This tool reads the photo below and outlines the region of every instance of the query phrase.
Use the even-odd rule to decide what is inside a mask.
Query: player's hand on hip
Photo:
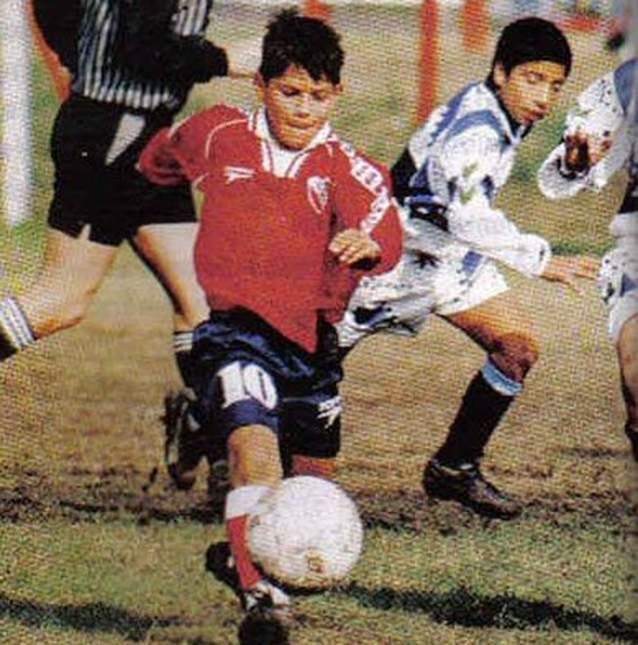
[[[379,260],[381,256],[381,250],[379,244],[371,237],[366,233],[356,228],[353,228],[342,231],[335,235],[329,245],[329,251],[335,255],[340,263],[352,266],[362,261],[375,262]]]
[[[576,282],[578,278],[590,280],[595,280],[598,274],[600,263],[598,259],[590,256],[553,256],[540,276],[547,281],[562,283],[577,293],[582,294],[582,291]]]

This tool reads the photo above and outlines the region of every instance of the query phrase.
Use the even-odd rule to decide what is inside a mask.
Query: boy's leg
[[[146,224],[138,230],[132,241],[135,249],[149,267],[164,288],[172,304],[174,311],[174,346],[177,365],[186,386],[192,388],[194,379],[194,366],[191,359],[192,329],[208,317],[209,309],[205,296],[197,280],[194,264],[193,250],[199,224],[193,222]]]
[[[291,604],[288,595],[265,578],[253,562],[248,547],[248,523],[250,514],[265,494],[280,481],[282,476],[277,435],[267,426],[254,424],[235,428],[228,440],[228,450],[231,490],[227,495],[224,513],[230,552],[237,575],[244,607],[248,613],[240,629],[252,633],[268,630],[276,633],[281,642],[285,642],[288,627],[292,621]]]
[[[620,238],[619,244],[603,257],[598,280],[599,291],[608,308],[608,330],[616,349],[620,371],[622,392],[626,408],[627,416],[625,432],[630,442],[633,457],[638,463],[638,245],[635,237]]]
[[[623,324],[616,346],[620,369],[622,390],[627,412],[627,421],[625,427],[625,432],[630,442],[633,458],[638,464],[638,313],[636,313]]]
[[[87,237],[88,226],[82,235],[76,238],[54,229],[48,229],[46,234],[44,260],[37,279],[27,291],[17,297],[10,296],[0,301],[0,360],[4,360],[39,339],[79,323],[84,317],[93,298],[110,267],[117,252],[117,246],[90,241]]]
[[[247,546],[247,523],[249,514],[264,494],[282,478],[277,437],[270,427],[255,424],[236,428],[227,441],[231,490],[226,497],[225,517],[230,547],[234,560],[242,590],[246,592],[255,587],[262,579],[262,575],[252,562]]]
[[[424,475],[424,484],[427,492],[436,497],[456,499],[484,515],[506,518],[516,516],[521,509],[518,504],[501,493],[482,477],[478,465],[492,434],[522,388],[525,377],[538,358],[539,351],[528,317],[512,292],[506,292],[465,311],[444,316],[447,321],[464,332],[487,352],[487,361],[481,370],[475,375],[465,393],[460,407],[444,442],[426,468]]]
[[[290,455],[289,474],[293,476],[305,475],[333,479],[336,471],[336,458],[340,449],[341,423],[341,415],[342,407],[336,384],[334,383],[309,393],[306,397],[286,401],[285,424],[285,439]]]
[[[189,490],[195,483],[197,467],[204,456],[209,456],[211,464],[216,460],[216,455],[224,455],[224,445],[212,446],[211,439],[186,410],[194,396],[193,391],[196,380],[196,366],[192,354],[193,328],[208,317],[209,308],[197,280],[194,266],[193,251],[198,225],[195,221],[174,223],[149,224],[140,227],[131,241],[136,252],[160,282],[170,300],[174,310],[173,321],[174,326],[173,345],[175,360],[186,390],[167,394],[164,403],[165,410],[163,418],[166,430],[165,447],[165,461],[169,474],[178,490]]]
[[[339,391],[339,384],[343,377],[342,361],[344,349],[339,347],[339,331],[332,325],[322,322],[320,326],[318,351],[308,365],[313,375],[309,381],[306,377],[302,390],[295,391],[295,396],[290,396],[284,400],[280,440],[283,446],[284,462],[288,474],[295,476],[305,475],[329,479],[333,479],[336,471],[336,458],[339,452],[341,443],[341,425],[342,401]],[[287,464],[285,456],[290,456]]]
[[[209,320],[197,328],[194,352],[206,369],[198,383],[198,399],[193,410],[202,426],[227,445],[228,452],[231,490],[226,496],[225,519],[230,549],[239,580],[240,592],[251,621],[258,623],[262,620],[285,624],[290,618],[290,603],[288,597],[267,579],[253,563],[247,545],[247,528],[250,514],[265,493],[282,478],[278,436],[281,416],[280,390],[286,383],[285,357],[280,357],[281,346],[273,329],[246,312],[213,312]]]

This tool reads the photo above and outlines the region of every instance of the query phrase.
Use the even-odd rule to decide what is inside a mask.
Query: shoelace
[[[248,611],[261,604],[265,601],[274,608],[286,608],[290,607],[291,603],[289,596],[279,588],[265,580],[261,580],[253,587],[249,590],[245,592],[245,602],[246,610]]]

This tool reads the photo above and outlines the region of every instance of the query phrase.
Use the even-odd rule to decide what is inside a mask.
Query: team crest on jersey
[[[245,180],[252,179],[255,173],[254,169],[249,168],[245,167],[231,166],[226,166],[224,169],[224,176],[226,180],[227,185],[235,181],[240,180]]]
[[[312,176],[307,181],[307,196],[310,204],[317,214],[321,214],[324,210],[328,202],[329,196],[329,189],[330,179],[317,176]]]

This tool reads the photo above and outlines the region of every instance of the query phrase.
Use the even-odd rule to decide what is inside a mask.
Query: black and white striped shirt
[[[56,51],[71,50],[74,54],[63,61],[73,72],[72,92],[88,98],[134,109],[152,110],[161,107],[176,111],[182,106],[193,83],[208,80],[214,75],[224,75],[228,72],[225,52],[204,39],[214,0],[55,0],[36,0],[36,16],[46,39]],[[77,16],[76,30],[68,30],[68,18],[64,34],[59,23],[74,10]],[[67,41],[74,37],[74,46]]]

